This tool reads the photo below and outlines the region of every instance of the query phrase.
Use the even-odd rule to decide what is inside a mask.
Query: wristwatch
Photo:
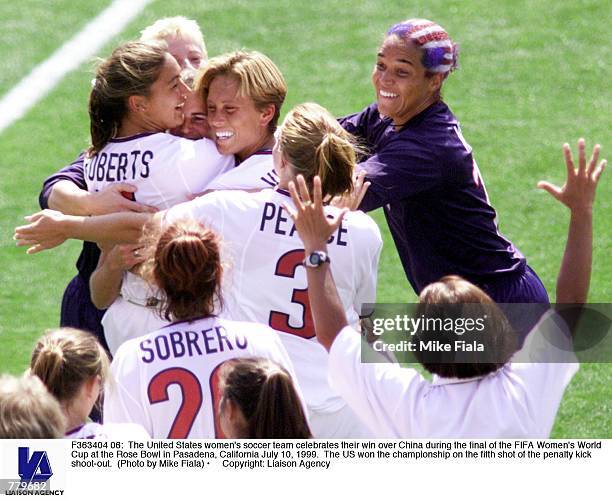
[[[326,252],[322,251],[314,251],[305,257],[303,264],[306,267],[315,268],[319,267],[324,263],[329,263],[330,259]]]

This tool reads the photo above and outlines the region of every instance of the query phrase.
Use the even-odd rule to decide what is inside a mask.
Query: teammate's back
[[[295,379],[292,365],[283,346],[275,332],[264,325],[226,320],[212,316],[189,322],[177,322],[139,338],[130,340],[121,346],[111,365],[113,382],[107,388],[104,405],[105,423],[131,422],[141,424],[153,438],[209,438],[222,437],[217,417],[220,393],[218,384],[220,368],[224,362],[234,358],[258,356],[273,360],[286,369]]]

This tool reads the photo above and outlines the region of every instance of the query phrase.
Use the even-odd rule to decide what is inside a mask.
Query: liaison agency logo
[[[37,495],[52,496],[64,496],[64,489],[57,487],[56,482],[57,476],[54,472],[54,465],[63,463],[63,453],[58,453],[51,441],[41,440],[29,445],[18,443],[14,446],[3,446],[3,459],[2,476],[0,476],[0,493],[9,496]],[[60,471],[59,476],[63,476],[65,466]],[[63,483],[61,479],[57,483]],[[9,442],[5,441],[4,445]]]

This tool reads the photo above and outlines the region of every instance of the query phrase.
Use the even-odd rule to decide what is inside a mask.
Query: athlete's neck
[[[128,116],[122,120],[122,122],[117,132],[116,137],[127,137],[148,132],[162,132],[165,130],[156,124],[145,121],[128,113]]]
[[[258,151],[269,149],[273,149],[275,142],[275,137],[271,134],[267,133],[260,140],[236,154],[235,156],[239,163],[244,161]]]
[[[66,427],[67,431],[73,430],[82,426],[86,423],[87,418],[83,418],[78,411],[71,410],[67,410],[64,406],[64,413],[66,420],[67,425]]]
[[[431,95],[414,108],[405,114],[399,117],[393,119],[393,125],[395,130],[397,131],[400,129],[413,118],[432,105],[438,101],[438,97]]]

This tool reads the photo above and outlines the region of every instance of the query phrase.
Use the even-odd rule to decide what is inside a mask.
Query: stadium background
[[[258,50],[272,58],[286,76],[289,92],[284,111],[303,101],[317,101],[338,116],[359,110],[374,99],[369,78],[379,40],[388,25],[409,17],[427,17],[441,23],[460,46],[460,68],[445,82],[444,97],[460,120],[465,137],[473,147],[490,196],[498,212],[501,230],[523,251],[542,278],[554,301],[555,279],[564,245],[568,212],[534,186],[541,178],[561,183],[565,174],[559,146],[566,140],[574,146],[578,136],[587,137],[589,152],[594,140],[603,144],[603,157],[609,157],[611,121],[610,59],[609,9],[602,0],[533,1],[431,0],[427,3],[399,1],[275,1],[213,0],[201,1],[157,0],[148,5],[120,35],[109,42],[98,55],[105,57],[116,43],[137,37],[140,30],[160,17],[181,14],[199,21],[211,56],[239,48]],[[43,178],[72,160],[88,144],[87,99],[92,66],[90,62],[69,74],[31,112],[0,134],[0,372],[20,373],[27,365],[34,339],[58,322],[59,306],[64,287],[74,274],[80,243],[70,242],[55,250],[29,257],[11,241],[12,229],[22,223],[22,216],[38,210],[37,197]],[[0,97],[108,5],[111,0],[24,0],[0,3]],[[612,364],[584,364],[565,394],[553,432],[553,437],[612,437]],[[609,302],[612,295],[612,227],[611,223],[612,183],[607,172],[599,189],[595,213],[595,250],[590,302]],[[381,211],[373,214],[383,231],[385,245],[379,269],[378,301],[401,302],[416,298],[406,281]]]

